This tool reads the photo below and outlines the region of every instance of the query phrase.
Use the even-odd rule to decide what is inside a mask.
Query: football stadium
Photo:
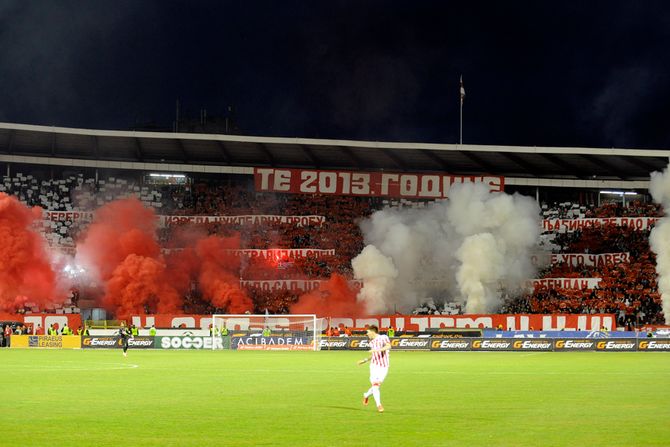
[[[670,351],[665,257],[663,200],[670,196],[663,151],[614,149],[449,145],[90,130],[0,123],[2,263],[3,415],[0,421],[2,445],[45,445],[69,443],[88,445],[363,445],[366,438],[411,445],[667,445]],[[376,382],[365,360],[385,355],[388,377]],[[393,353],[373,348],[380,339]]]
[[[670,9],[665,1],[434,1],[161,1],[0,0],[0,446],[184,447],[227,446],[669,447],[670,441],[670,107]]]

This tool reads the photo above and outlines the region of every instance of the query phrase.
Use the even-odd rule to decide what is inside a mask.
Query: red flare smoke
[[[169,281],[164,264],[159,260],[153,258],[131,254],[120,264],[116,267],[106,285],[106,293],[103,300],[106,307],[114,309],[117,317],[123,319],[128,318],[131,314],[144,313],[145,304],[150,312],[161,313],[181,313],[181,298],[179,294]]]
[[[83,242],[77,246],[77,253],[86,261],[91,263],[97,267],[101,279],[105,280],[109,279],[116,267],[131,254],[155,258],[160,255],[160,248],[156,238],[157,217],[152,209],[146,208],[137,198],[130,198],[111,202],[96,210],[93,221],[89,227]]]
[[[169,278],[174,287],[181,293],[185,294],[189,292],[193,281],[197,279],[200,266],[200,260],[196,252],[195,247],[198,241],[208,235],[201,226],[179,226],[171,229],[170,236],[170,240],[166,242],[164,246],[169,250],[165,257]]]
[[[190,289],[192,281],[197,277],[200,261],[194,248],[188,247],[181,250],[169,252],[165,257],[167,272],[170,282],[176,290],[185,295]]]
[[[225,309],[227,313],[242,313],[253,310],[253,302],[240,287],[239,278],[234,272],[239,272],[240,264],[240,258],[227,252],[227,250],[240,248],[239,236],[226,238],[215,236],[210,236],[197,242],[196,252],[201,262],[199,277],[200,288],[205,298],[209,300],[215,307]]]
[[[44,307],[57,301],[62,302],[65,293],[58,291],[56,276],[50,264],[44,241],[40,235],[31,228],[32,223],[41,217],[41,209],[37,208],[30,209],[21,203],[14,197],[0,192],[0,311],[14,312],[20,307],[24,306],[26,302],[35,302],[39,307]]]
[[[344,276],[337,274],[333,274],[327,282],[322,283],[319,289],[308,293],[300,297],[297,303],[291,306],[290,311],[296,314],[315,314],[322,317],[334,316],[353,317],[362,316],[367,314],[366,309],[364,304],[357,301],[357,290],[350,285]]]
[[[86,265],[93,265],[96,269],[105,285],[103,303],[121,319],[126,318],[132,314],[145,313],[145,306],[150,312],[181,313],[181,298],[166,272],[165,262],[161,255],[156,233],[157,219],[153,210],[145,207],[139,200],[133,198],[111,202],[97,210],[83,242],[77,246],[78,254]]]

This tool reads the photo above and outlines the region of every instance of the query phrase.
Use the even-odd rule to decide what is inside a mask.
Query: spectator
[[[4,346],[6,347],[10,347],[11,345],[11,336],[13,333],[12,329],[10,324],[6,324],[4,328]]]

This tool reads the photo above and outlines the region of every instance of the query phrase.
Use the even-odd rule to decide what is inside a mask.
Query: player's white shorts
[[[383,367],[372,364],[370,366],[370,383],[382,383],[385,379],[388,373],[388,367]]]

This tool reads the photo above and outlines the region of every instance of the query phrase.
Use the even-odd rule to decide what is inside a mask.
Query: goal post
[[[213,314],[212,319],[212,325],[210,332],[212,339],[212,349],[257,350],[319,350],[321,334],[327,323],[326,319],[320,318],[313,314]]]

